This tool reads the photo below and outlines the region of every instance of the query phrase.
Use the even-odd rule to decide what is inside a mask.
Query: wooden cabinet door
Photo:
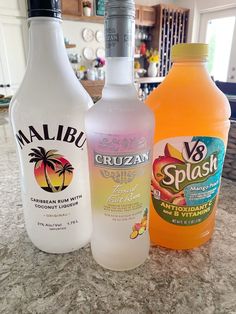
[[[0,84],[4,86],[0,88],[0,92],[7,96],[14,94],[20,85],[24,75],[26,67],[25,37],[25,33],[27,28],[27,24],[26,19],[21,19],[10,17],[0,17],[0,60],[1,64],[0,71],[1,71],[0,78],[1,79]]]
[[[141,25],[141,6],[137,5],[135,5],[135,24],[137,25]]]
[[[82,16],[82,2],[79,0],[63,0],[61,1],[62,9],[62,13],[65,15],[78,16]]]
[[[141,24],[145,26],[153,26],[156,22],[156,12],[155,8],[148,6],[142,6],[141,15]]]

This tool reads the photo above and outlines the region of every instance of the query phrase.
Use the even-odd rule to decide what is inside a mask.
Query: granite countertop
[[[155,313],[198,314],[225,313],[236,313],[236,183],[229,180],[223,179],[215,232],[211,241],[199,248],[188,251],[173,251],[158,247],[151,248],[149,257],[145,264],[134,270],[125,272],[114,272],[102,269],[92,258],[89,245],[79,251],[62,255],[47,254],[40,251],[32,245],[25,231],[20,193],[19,174],[14,145],[10,129],[6,119],[6,114],[2,113],[0,117],[0,167],[1,179],[0,183],[1,199],[0,232],[0,313],[8,314],[17,313],[115,313],[120,314]]]

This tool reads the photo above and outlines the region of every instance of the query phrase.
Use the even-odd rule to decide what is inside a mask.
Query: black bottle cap
[[[28,6],[28,16],[29,18],[34,17],[51,17],[61,19],[61,0],[27,0]]]

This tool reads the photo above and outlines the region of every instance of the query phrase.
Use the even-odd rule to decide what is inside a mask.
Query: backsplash
[[[81,60],[80,64],[88,67],[91,65],[92,61],[87,60],[85,56],[89,58],[92,57],[94,60],[97,56],[97,54],[102,54],[104,50],[104,41],[101,41],[100,37],[104,32],[104,28],[103,24],[95,23],[87,23],[83,22],[75,21],[64,20],[62,25],[64,36],[69,42],[71,44],[75,44],[77,47],[68,49],[67,48],[68,54],[73,54],[78,53],[79,56],[81,56]]]

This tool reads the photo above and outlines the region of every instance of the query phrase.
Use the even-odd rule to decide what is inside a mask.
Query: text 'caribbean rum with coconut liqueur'
[[[136,267],[144,262],[148,255],[149,249],[148,219],[149,215],[149,202],[154,124],[154,116],[150,109],[137,99],[137,93],[133,84],[133,63],[135,15],[134,1],[121,1],[106,1],[105,10],[105,32],[107,68],[106,75],[106,81],[101,100],[87,112],[85,123],[88,142],[93,222],[93,230],[91,242],[92,254],[96,261],[105,268],[116,270],[127,270]]]
[[[30,44],[28,63],[24,79],[19,89],[13,98],[10,108],[10,116],[17,147],[21,171],[21,184],[26,228],[31,241],[41,250],[53,253],[63,253],[75,250],[89,242],[92,228],[90,197],[86,143],[84,128],[84,113],[92,105],[92,101],[75,76],[71,66],[65,49],[64,40],[61,28],[61,16],[60,1],[43,1],[29,0],[28,4]]]

